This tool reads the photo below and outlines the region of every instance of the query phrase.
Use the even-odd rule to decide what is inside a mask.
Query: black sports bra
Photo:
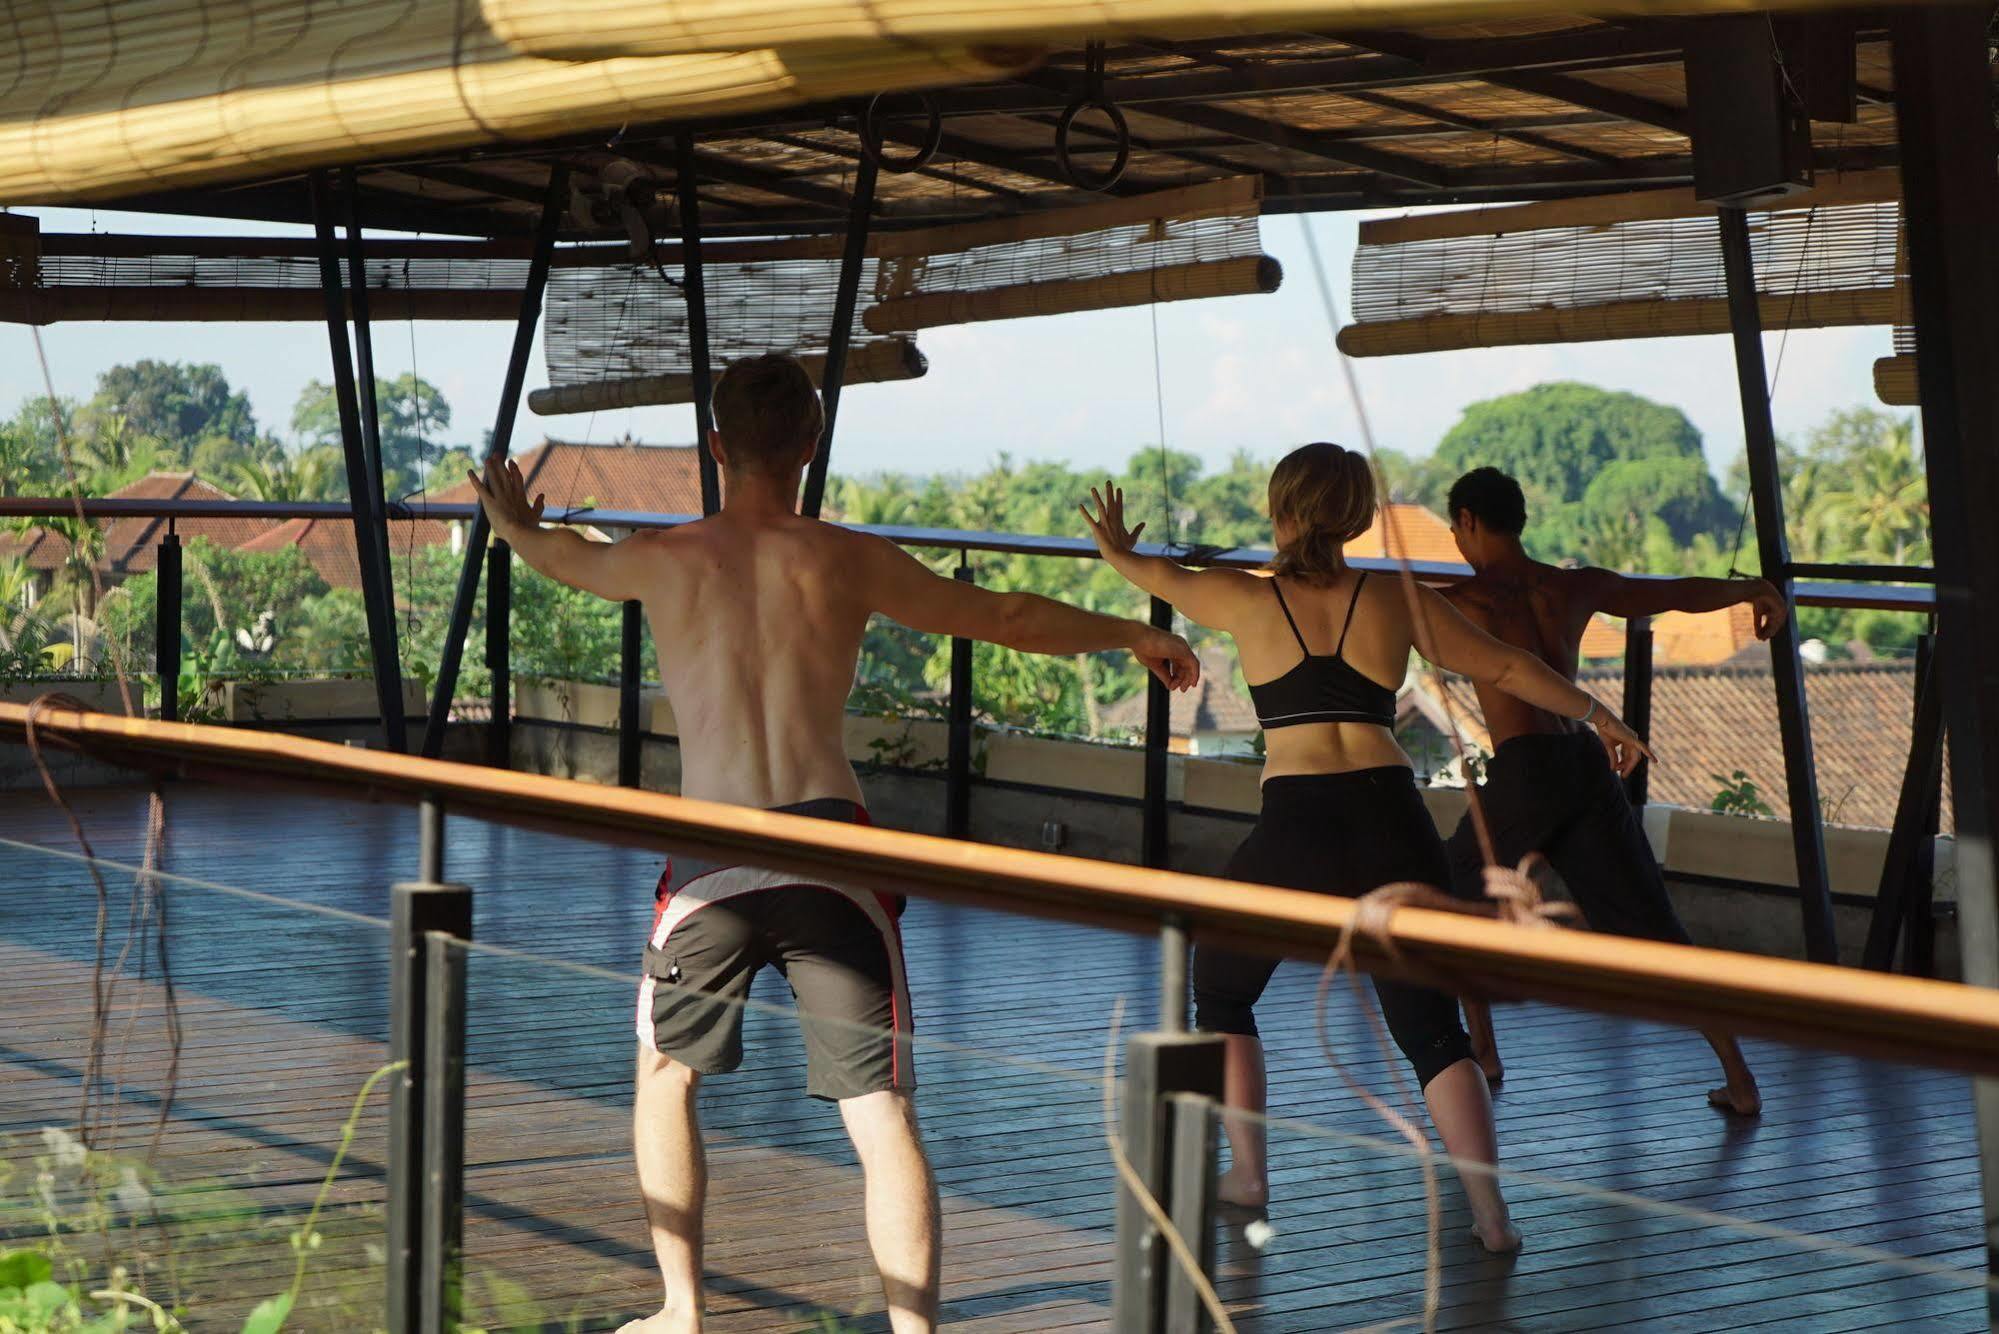
[[[1395,715],[1395,692],[1362,674],[1341,656],[1367,573],[1359,574],[1339,640],[1331,655],[1315,655],[1308,649],[1275,577],[1269,582],[1305,657],[1293,668],[1269,682],[1248,686],[1252,702],[1263,729],[1327,722],[1371,723],[1392,728]]]

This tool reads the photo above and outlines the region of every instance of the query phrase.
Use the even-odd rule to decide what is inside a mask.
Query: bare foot
[[[1495,1228],[1487,1228],[1476,1224],[1471,1230],[1472,1239],[1489,1253],[1497,1255],[1510,1254],[1519,1250],[1523,1244],[1522,1234],[1508,1221]]]
[[[1269,1196],[1268,1184],[1265,1179],[1240,1172],[1233,1166],[1218,1178],[1216,1195],[1219,1202],[1239,1208],[1259,1210],[1267,1207]]]
[[[633,1320],[619,1327],[618,1334],[699,1334],[701,1323],[699,1317],[667,1307],[651,1316]]]
[[[1760,1092],[1752,1079],[1742,1083],[1733,1083],[1708,1090],[1707,1098],[1710,1105],[1735,1115],[1743,1117],[1754,1117],[1760,1115],[1761,1105]]]

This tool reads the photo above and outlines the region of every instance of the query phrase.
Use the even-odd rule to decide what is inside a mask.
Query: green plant
[[[1743,770],[1737,769],[1731,775],[1711,774],[1711,778],[1720,785],[1711,802],[1710,809],[1716,812],[1747,817],[1774,818],[1775,812],[1763,799],[1757,786]]]

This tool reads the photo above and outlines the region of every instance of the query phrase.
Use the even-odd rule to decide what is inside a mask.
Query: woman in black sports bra
[[[1343,547],[1367,530],[1377,510],[1372,472],[1364,457],[1336,445],[1317,442],[1286,455],[1269,480],[1269,503],[1277,554],[1267,573],[1192,568],[1134,551],[1139,530],[1125,527],[1122,493],[1109,487],[1083,510],[1103,557],[1136,586],[1173,604],[1187,618],[1233,637],[1267,743],[1259,820],[1224,872],[1228,878],[1350,896],[1403,880],[1445,888],[1451,881],[1444,846],[1393,731],[1395,703],[1416,638],[1411,611],[1424,617],[1436,663],[1547,710],[1594,723],[1620,772],[1628,772],[1645,752],[1637,737],[1597,701],[1523,650],[1499,642],[1474,626],[1432,589],[1417,585],[1413,600],[1395,577],[1371,578],[1347,565]],[[1471,1055],[1454,998],[1434,989],[1378,978],[1373,983],[1390,1031],[1415,1072],[1436,1128],[1453,1158],[1489,1164],[1498,1158],[1487,1080]],[[1253,1011],[1277,961],[1204,947],[1196,950],[1193,973],[1198,1026],[1227,1037],[1226,1096],[1229,1106],[1260,1114],[1265,1106],[1264,1065]],[[1255,1116],[1226,1116],[1232,1163],[1219,1186],[1224,1201],[1260,1208],[1268,1199],[1262,1122]],[[1476,1173],[1462,1178],[1478,1238],[1490,1250],[1507,1250],[1520,1244],[1494,1176]]]

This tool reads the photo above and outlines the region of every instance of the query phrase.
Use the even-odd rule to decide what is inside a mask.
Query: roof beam
[[[1146,115],[1231,135],[1287,152],[1310,157],[1427,186],[1442,186],[1447,178],[1443,168],[1420,160],[1349,142],[1324,140],[1312,131],[1279,122],[1250,116],[1224,107],[1192,104],[1147,106]]]
[[[1385,109],[1425,117],[1456,131],[1473,132],[1490,135],[1541,151],[1607,166],[1614,165],[1620,161],[1616,156],[1574,145],[1528,130],[1509,127],[1503,122],[1459,115],[1404,98],[1369,91],[1355,90],[1342,95],[1353,100]]]

